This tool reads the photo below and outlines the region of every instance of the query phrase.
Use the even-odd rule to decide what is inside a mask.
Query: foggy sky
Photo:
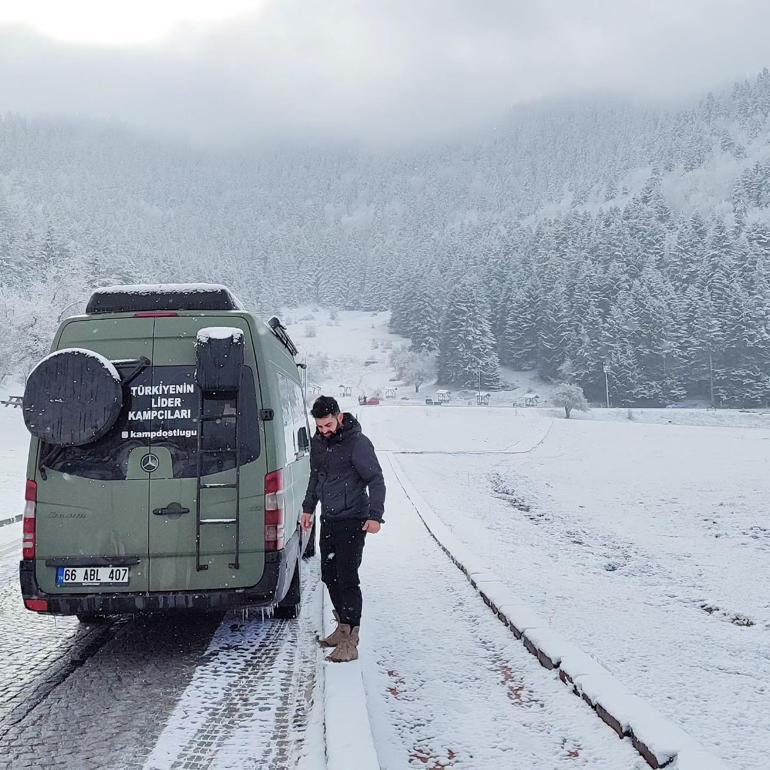
[[[627,0],[465,0],[369,0],[270,0],[258,14],[223,23],[184,27],[157,44],[128,47],[103,47],[58,43],[21,28],[0,27],[0,112],[12,111],[26,115],[73,115],[112,118],[199,142],[226,142],[290,136],[389,141],[429,140],[480,126],[490,126],[516,103],[589,91],[612,92],[652,101],[692,98],[770,66],[770,4],[765,0],[657,0],[634,2]]]

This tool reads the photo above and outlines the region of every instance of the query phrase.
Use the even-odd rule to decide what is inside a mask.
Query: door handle
[[[186,514],[190,512],[190,508],[183,507],[177,502],[172,502],[167,506],[153,509],[153,515],[175,515]]]

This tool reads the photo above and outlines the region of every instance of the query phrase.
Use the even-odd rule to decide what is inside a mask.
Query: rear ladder
[[[235,399],[235,414],[206,416],[204,407],[207,401],[216,401],[222,398],[212,398],[211,393],[199,387],[199,403],[197,441],[196,519],[196,571],[208,570],[208,564],[201,564],[200,558],[201,540],[201,526],[211,525],[235,524],[235,542],[234,561],[229,563],[230,568],[239,569],[240,563],[240,421],[241,414],[240,402],[241,387],[228,393]],[[235,453],[235,482],[225,483],[203,483],[202,478],[202,462],[204,454],[230,454]],[[211,489],[235,489],[235,514],[233,518],[202,518],[202,492]],[[233,420],[235,428],[234,448],[228,448],[203,449],[203,428],[205,424],[217,420]]]

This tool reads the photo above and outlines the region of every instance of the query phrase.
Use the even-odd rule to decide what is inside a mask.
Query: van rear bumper
[[[264,574],[256,585],[246,588],[221,590],[126,593],[52,594],[41,591],[36,583],[34,561],[20,561],[20,581],[23,600],[47,600],[47,610],[40,610],[51,614],[70,615],[83,613],[106,614],[123,614],[175,610],[221,610],[251,606],[270,606],[276,604],[279,585],[286,582],[288,554],[284,551],[265,554]]]

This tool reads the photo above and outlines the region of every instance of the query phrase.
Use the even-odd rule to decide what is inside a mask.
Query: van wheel
[[[315,556],[316,550],[316,522],[314,521],[313,525],[307,545],[304,552],[303,557],[307,559]]]
[[[300,613],[301,601],[301,559],[298,559],[292,580],[288,591],[286,595],[274,609],[274,617],[278,619],[293,619],[298,617]]]

